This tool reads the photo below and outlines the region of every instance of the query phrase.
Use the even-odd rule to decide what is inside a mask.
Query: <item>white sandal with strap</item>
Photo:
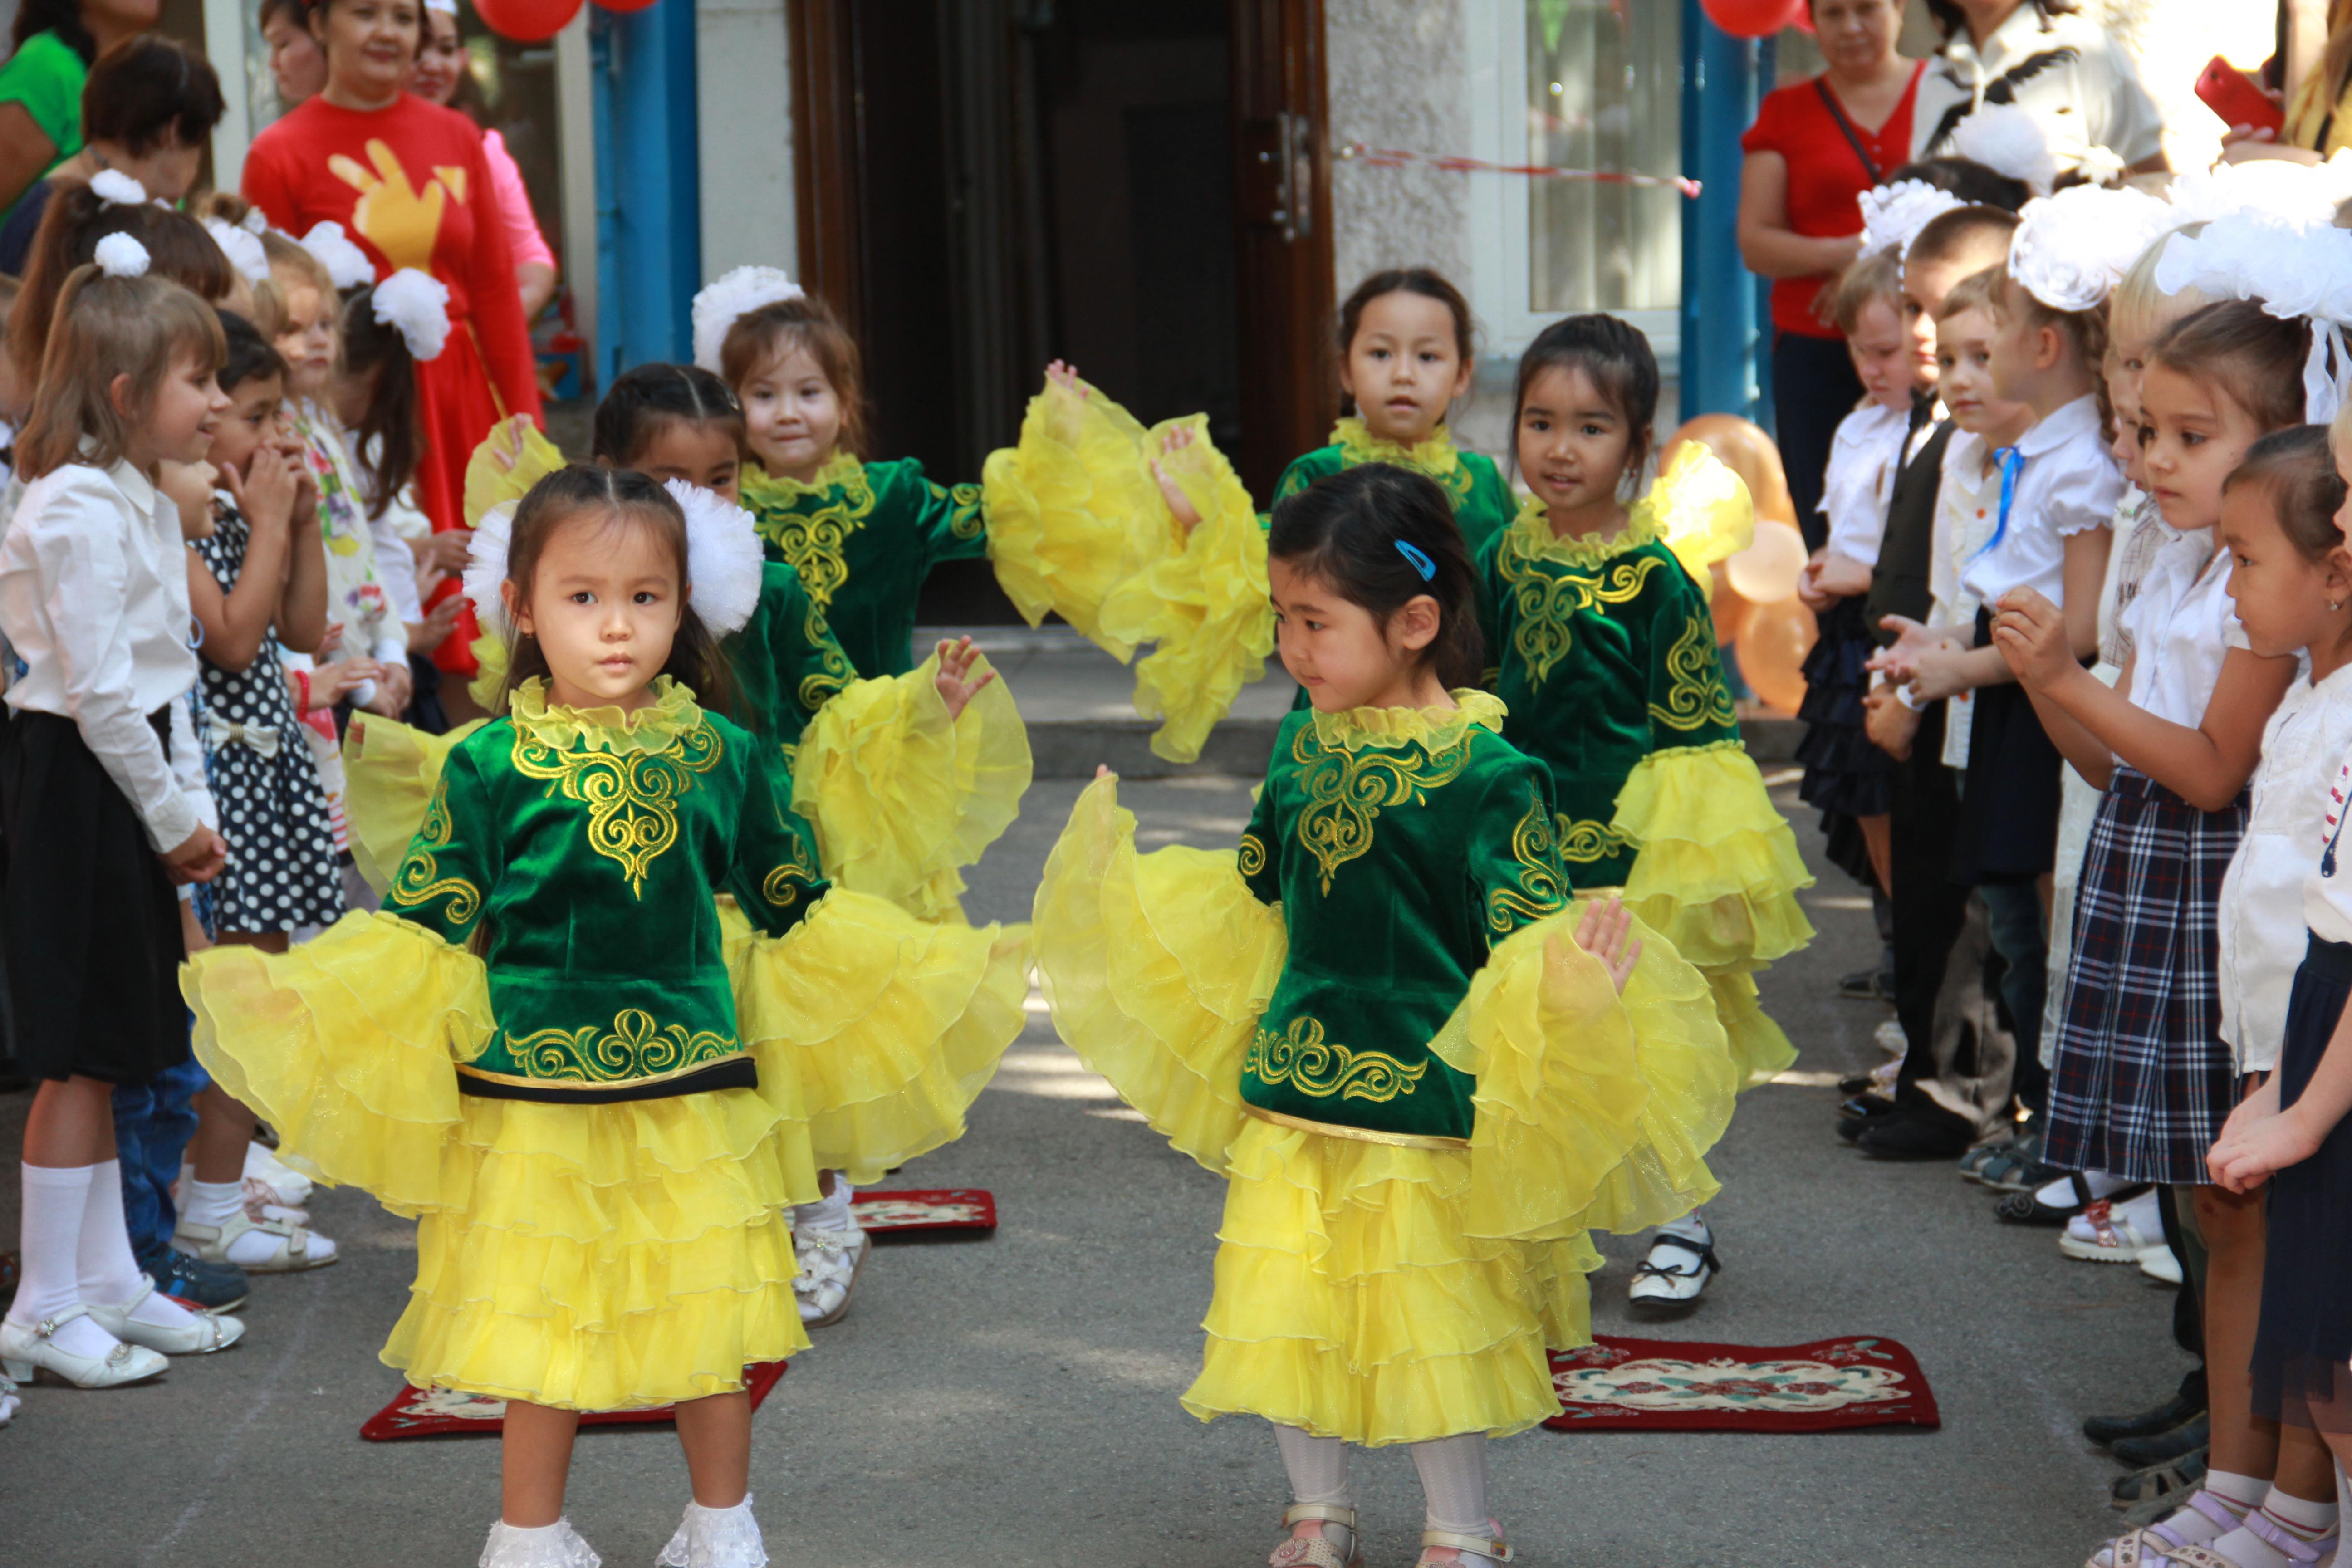
[[[87,1356],[67,1352],[54,1342],[56,1331],[75,1320],[90,1314],[87,1306],[79,1303],[65,1311],[28,1327],[11,1321],[0,1321],[0,1374],[17,1384],[30,1384],[38,1373],[83,1389],[119,1387],[145,1381],[166,1373],[170,1364],[163,1353],[120,1341],[102,1355]]]
[[[801,1270],[793,1281],[796,1304],[804,1327],[812,1329],[832,1326],[846,1316],[859,1279],[873,1251],[871,1238],[864,1229],[811,1228],[794,1236],[796,1261]]]
[[[205,1261],[239,1267],[248,1273],[291,1273],[329,1266],[340,1260],[335,1250],[314,1251],[312,1234],[301,1226],[277,1220],[256,1222],[241,1212],[221,1226],[204,1226],[182,1218],[173,1238],[173,1245],[181,1251]],[[231,1246],[247,1233],[257,1233],[277,1238],[276,1250],[257,1262],[240,1262],[230,1256]]]
[[[1423,1549],[1415,1568],[1453,1568],[1445,1560],[1431,1557],[1428,1549],[1433,1547],[1454,1550],[1462,1555],[1454,1561],[1470,1565],[1489,1563],[1509,1563],[1515,1560],[1514,1549],[1501,1537],[1499,1526],[1490,1521],[1492,1534],[1484,1536],[1434,1530],[1424,1530],[1420,1540]]]
[[[1286,1531],[1303,1522],[1320,1522],[1326,1526],[1326,1533],[1319,1538],[1291,1535],[1286,1538],[1268,1557],[1269,1568],[1363,1568],[1356,1509],[1333,1505],[1297,1503],[1285,1510],[1281,1525]],[[1331,1540],[1330,1531],[1335,1528],[1345,1532],[1344,1545]]]
[[[89,1304],[88,1314],[93,1322],[120,1340],[168,1355],[203,1354],[224,1350],[238,1342],[245,1330],[240,1320],[191,1309],[191,1322],[176,1327],[153,1325],[138,1321],[132,1314],[155,1290],[152,1279],[131,1301],[118,1305]]]

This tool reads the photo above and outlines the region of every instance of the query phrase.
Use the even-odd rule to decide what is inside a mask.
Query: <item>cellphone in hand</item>
[[[2275,134],[2284,128],[2284,110],[2249,77],[2219,54],[2210,60],[2196,80],[2195,92],[2229,127],[2246,126],[2254,130],[2267,130]]]

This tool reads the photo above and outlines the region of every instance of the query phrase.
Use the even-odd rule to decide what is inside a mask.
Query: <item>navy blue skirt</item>
[[[2335,1433],[2352,1429],[2352,1117],[2338,1122],[2312,1158],[2274,1173],[2268,1184],[2266,1261],[2259,1326],[2252,1368],[2254,1414],[2285,1423]],[[2281,1107],[2293,1106],[2312,1080],[2352,992],[2352,945],[2312,938],[2294,983],[2278,1072]]]

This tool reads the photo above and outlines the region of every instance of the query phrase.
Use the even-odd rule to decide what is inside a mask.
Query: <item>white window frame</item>
[[[1543,329],[1567,312],[1538,312],[1529,308],[1531,279],[1528,176],[1471,173],[1466,179],[1471,305],[1486,330],[1488,353],[1517,357]],[[1469,114],[1470,155],[1494,163],[1518,164],[1531,162],[1526,102],[1528,0],[1464,0],[1465,95]],[[1645,333],[1670,380],[1680,360],[1680,309],[1613,311]],[[1679,4],[1681,0],[1639,0],[1643,4]]]

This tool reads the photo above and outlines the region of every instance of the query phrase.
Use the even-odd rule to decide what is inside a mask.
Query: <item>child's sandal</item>
[[[1456,1562],[1467,1565],[1486,1563],[1509,1563],[1515,1560],[1514,1549],[1500,1536],[1498,1525],[1491,1536],[1472,1535],[1438,1530],[1425,1530],[1420,1538],[1423,1550],[1414,1568],[1454,1568],[1454,1563],[1430,1556],[1428,1549],[1432,1547],[1452,1549],[1463,1554]]]
[[[304,1271],[335,1263],[340,1256],[329,1242],[324,1247],[314,1247],[314,1241],[323,1241],[303,1227],[275,1220],[256,1222],[241,1211],[221,1226],[209,1226],[182,1219],[175,1229],[173,1246],[204,1261],[225,1264],[235,1262],[228,1252],[232,1245],[247,1233],[259,1233],[276,1239],[273,1252],[259,1261],[237,1265],[249,1273],[285,1273]]]
[[[1286,1531],[1302,1522],[1322,1522],[1328,1527],[1326,1536],[1319,1538],[1286,1537],[1267,1558],[1270,1568],[1363,1568],[1356,1510],[1343,1506],[1302,1503],[1290,1506],[1282,1516],[1282,1528]],[[1328,1536],[1331,1526],[1347,1531],[1347,1544],[1344,1552]]]

